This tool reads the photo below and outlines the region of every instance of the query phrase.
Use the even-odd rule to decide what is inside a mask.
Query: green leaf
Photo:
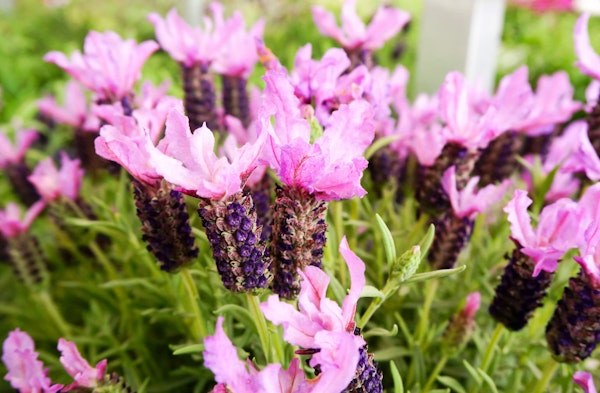
[[[363,338],[373,337],[374,336],[385,337],[389,337],[396,336],[399,330],[398,325],[394,324],[392,329],[388,330],[383,328],[373,328],[363,333]]]
[[[403,382],[400,374],[394,361],[390,361],[390,369],[394,383],[394,393],[404,393],[404,391]]]
[[[181,355],[195,353],[201,353],[204,349],[204,344],[189,344],[191,345],[186,345],[173,350],[173,355]]]
[[[435,226],[431,223],[428,228],[426,233],[421,240],[418,245],[419,245],[421,252],[421,259],[423,259],[429,250],[433,242],[435,235]]]
[[[466,393],[466,392],[457,380],[451,377],[447,376],[441,376],[441,375],[437,377],[437,381],[455,391],[458,393]]]
[[[463,364],[469,373],[473,378],[476,381],[477,385],[481,385],[482,381],[482,378],[479,372],[472,366],[471,366],[467,360],[463,360]]]
[[[388,266],[392,266],[392,265],[396,260],[396,250],[394,241],[391,233],[389,229],[379,214],[376,214],[376,219],[379,229],[383,236],[383,244],[386,256]]]
[[[430,272],[416,274],[412,276],[412,277],[405,281],[405,283],[414,282],[426,281],[449,276],[463,272],[466,268],[466,265],[464,265],[459,267],[451,269],[442,269]]]
[[[383,292],[382,292],[378,289],[370,285],[365,285],[362,292],[361,293],[360,298],[382,298],[382,300],[385,296]]]
[[[498,391],[494,382],[492,378],[483,370],[479,368],[478,367],[477,371],[483,380],[491,389],[493,393],[498,393]]]

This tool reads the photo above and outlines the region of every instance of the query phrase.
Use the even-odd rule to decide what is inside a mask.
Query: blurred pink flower
[[[485,148],[497,134],[496,121],[497,112],[495,106],[486,104],[484,112],[480,114],[481,108],[479,107],[482,102],[475,90],[468,86],[463,76],[457,72],[449,72],[440,88],[438,95],[440,106],[440,118],[446,123],[445,132],[447,141],[457,143],[471,150],[475,150],[479,148]]]
[[[258,164],[258,156],[265,142],[265,135],[259,133],[257,140],[252,143],[247,143],[240,148],[232,148],[227,153],[228,157],[218,157],[214,151],[215,139],[213,133],[205,125],[191,133],[187,117],[173,108],[167,117],[165,137],[161,140],[156,148],[150,148],[151,165],[168,181],[181,188],[187,193],[204,198],[218,199],[240,192],[246,180]]]
[[[573,376],[573,381],[577,384],[582,387],[585,393],[597,393],[594,383],[592,375],[588,372],[580,371],[576,371]]]
[[[7,165],[21,162],[24,158],[26,152],[33,143],[38,138],[38,133],[33,130],[17,130],[16,135],[16,142],[14,145],[12,142],[1,128],[0,130],[0,168],[5,168]]]
[[[359,49],[375,50],[381,48],[385,43],[389,39],[398,33],[410,20],[410,15],[402,10],[390,7],[383,6],[379,7],[368,26],[366,26],[356,13],[356,0],[345,0],[342,7],[341,16],[341,28],[338,27],[335,16],[321,7],[317,6],[312,8],[313,19],[320,32],[324,35],[333,38],[340,43],[343,48],[348,50]]]
[[[269,140],[265,149],[265,158],[286,185],[300,187],[321,200],[343,199],[365,195],[366,191],[360,185],[360,179],[367,163],[362,154],[372,141],[374,136],[373,112],[370,105],[362,100],[343,105],[331,115],[330,126],[326,127],[323,134],[311,142],[311,125],[301,116],[297,99],[294,95],[292,86],[283,74],[269,71],[264,78],[267,84],[264,94],[263,106],[259,114],[259,126],[263,132],[269,134]],[[275,127],[271,123],[271,115],[275,115]]]
[[[170,10],[165,19],[162,19],[157,13],[153,13],[148,16],[148,20],[154,25],[157,39],[163,49],[168,52],[171,57],[178,62],[188,67],[194,64],[203,64],[208,65],[213,61],[218,51],[220,43],[216,38],[213,21],[208,16],[203,18],[203,27],[193,27],[186,23],[178,14],[175,8]]]
[[[590,14],[584,12],[578,19],[575,25],[574,34],[574,42],[575,50],[578,60],[575,64],[579,68],[582,73],[595,79],[600,81],[600,56],[595,52],[590,43],[588,31],[588,23]]]
[[[94,388],[102,384],[106,373],[107,363],[106,359],[100,361],[93,369],[89,364],[80,354],[75,344],[60,337],[58,344],[58,349],[61,353],[60,361],[68,374],[74,378],[74,383],[64,389],[65,392],[76,388]]]
[[[552,204],[544,207],[540,213],[537,228],[533,229],[527,208],[532,202],[524,190],[515,190],[513,198],[503,210],[508,214],[511,230],[511,238],[518,242],[522,248],[522,252],[530,257],[535,263],[533,276],[537,276],[541,270],[552,272],[556,270],[558,261],[567,250],[576,246],[576,239],[582,234],[581,219],[581,210],[576,202],[566,198],[560,199]]]
[[[579,248],[580,256],[573,257],[583,268],[596,286],[600,285],[600,182],[588,188],[580,199],[579,204],[582,210],[581,225],[584,231],[583,238],[578,240],[577,245]]]
[[[474,318],[475,314],[479,310],[481,301],[481,297],[480,293],[476,291],[476,292],[471,293],[467,296],[465,308],[460,312],[466,319],[470,319]]]
[[[46,206],[44,201],[40,200],[32,205],[26,212],[24,217],[21,219],[21,208],[15,203],[8,203],[5,209],[0,211],[0,233],[7,238],[13,238],[18,236],[27,231],[35,218],[39,215]]]
[[[318,377],[312,380],[307,380],[298,358],[293,358],[288,369],[283,371],[281,364],[269,364],[262,370],[258,371],[250,361],[244,362],[238,358],[236,349],[223,330],[223,317],[218,317],[215,335],[206,337],[204,343],[205,349],[203,353],[205,366],[214,372],[217,385],[212,392],[217,393],[231,391],[238,393],[309,393],[338,392],[347,387],[354,375],[358,361],[358,348],[354,349],[352,338],[349,334],[340,335],[330,332],[321,332],[316,339],[322,350],[313,355],[310,363],[313,367],[319,364],[321,372]]]
[[[262,18],[247,32],[242,13],[236,10],[231,18],[224,20],[222,6],[216,2],[212,2],[211,8],[215,17],[215,34],[219,43],[218,49],[212,66],[214,71],[219,74],[246,79],[250,76],[258,59],[258,55],[255,45],[256,39],[262,39],[265,22]]]
[[[338,332],[347,332],[351,334],[354,330],[354,316],[356,309],[356,304],[365,285],[365,266],[362,260],[353,252],[349,248],[346,238],[344,237],[341,242],[339,248],[340,253],[344,258],[350,272],[351,286],[349,293],[344,299],[341,307],[335,302],[326,297],[326,293],[330,280],[328,275],[319,268],[312,266],[307,266],[304,271],[298,270],[302,278],[300,293],[298,299],[298,310],[291,304],[281,301],[277,295],[271,295],[266,302],[261,304],[261,308],[266,318],[276,325],[283,325],[284,331],[284,339],[291,344],[304,348],[318,348],[316,341],[316,334],[323,331]],[[360,336],[355,336],[357,341],[357,351],[365,343]],[[358,341],[362,341],[361,345]]]
[[[575,2],[574,0],[510,0],[510,3],[514,4],[521,7],[529,8],[536,12],[540,13],[551,12],[564,12],[573,11]]]
[[[456,217],[461,218],[467,217],[473,219],[477,214],[485,211],[493,204],[501,200],[509,185],[509,180],[505,180],[504,182],[498,185],[491,184],[479,190],[476,189],[479,181],[479,177],[475,177],[471,178],[463,189],[457,190],[456,179],[455,166],[451,166],[444,172],[441,183],[444,190],[448,195],[453,211]]]
[[[67,82],[65,89],[64,106],[60,106],[54,96],[46,96],[38,101],[38,108],[41,113],[49,117],[53,120],[58,123],[70,125],[76,128],[87,131],[98,131],[100,124],[99,120],[89,111],[88,102],[82,87],[78,82],[71,80]]]
[[[35,350],[33,341],[27,333],[20,331],[18,328],[10,332],[3,344],[3,350],[2,359],[8,371],[4,378],[5,380],[9,381],[12,387],[22,393],[54,393],[62,390],[63,385],[51,385],[51,381],[47,376],[47,370],[45,370],[43,364],[38,358],[38,354]]]
[[[80,168],[81,161],[77,159],[71,160],[65,152],[61,152],[61,166],[60,171],[55,165],[51,157],[39,162],[28,179],[35,187],[40,196],[47,202],[54,201],[62,196],[75,201],[78,197],[85,171]]]
[[[158,49],[158,44],[153,41],[145,41],[138,45],[133,39],[123,40],[116,32],[109,31],[102,33],[91,31],[86,37],[84,44],[84,53],[75,51],[69,60],[63,53],[54,51],[45,55],[44,60],[55,64],[63,69],[87,88],[96,93],[99,100],[114,102],[119,101],[131,93],[133,86],[140,76],[142,67],[150,55]]]

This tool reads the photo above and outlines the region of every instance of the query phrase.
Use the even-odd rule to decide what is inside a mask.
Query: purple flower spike
[[[96,94],[100,101],[117,102],[131,94],[133,86],[140,76],[140,72],[143,65],[152,53],[158,49],[158,44],[153,41],[145,41],[138,45],[133,39],[124,40],[117,34],[110,31],[103,33],[92,31],[86,37],[84,45],[84,53],[77,51],[73,53],[70,60],[61,52],[50,52],[44,57],[45,61],[53,63],[62,68],[74,78]]]
[[[43,363],[38,358],[38,354],[35,350],[34,343],[30,336],[26,333],[17,329],[11,332],[3,344],[3,350],[2,359],[8,371],[4,379],[10,382],[12,387],[22,393],[53,393],[61,391],[64,385],[51,385],[51,381],[47,376],[47,369],[44,369]]]
[[[467,296],[465,307],[458,313],[452,316],[443,334],[442,341],[443,351],[448,355],[455,355],[462,350],[469,340],[475,328],[475,315],[479,308],[480,307],[481,297],[479,292],[473,292]]]
[[[573,381],[577,384],[582,387],[585,393],[597,393],[594,383],[592,375],[588,372],[578,371],[573,374]]]

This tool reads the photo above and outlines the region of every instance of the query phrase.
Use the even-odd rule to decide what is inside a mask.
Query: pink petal
[[[363,290],[366,283],[365,276],[365,264],[349,247],[346,237],[344,236],[340,244],[339,249],[340,254],[343,256],[350,272],[351,286],[349,293],[344,299],[342,305],[342,314],[344,322],[347,325],[353,321],[357,302]]]
[[[371,50],[382,48],[385,42],[397,34],[410,20],[410,14],[399,9],[384,6],[380,6],[367,28],[366,34],[367,38],[364,47]]]
[[[585,393],[597,393],[594,383],[592,375],[588,372],[580,371],[576,371],[573,376],[573,381],[577,384],[582,387]]]
[[[600,79],[600,57],[593,49],[590,42],[588,32],[588,23],[590,15],[584,12],[578,19],[575,25],[574,34],[574,40],[575,50],[578,60],[575,65],[579,67],[582,73],[596,79]]]
[[[504,212],[508,214],[508,220],[511,224],[511,237],[518,241],[521,246],[525,247],[535,243],[535,237],[533,229],[531,225],[531,220],[527,208],[533,201],[527,196],[527,192],[522,190],[515,190],[513,197],[504,209]]]
[[[75,344],[60,337],[58,344],[58,349],[61,353],[60,361],[65,369],[74,379],[77,386],[80,387],[94,388],[98,386],[103,379],[106,372],[107,361],[106,359],[98,363],[98,365],[93,369],[89,364],[80,354]]]

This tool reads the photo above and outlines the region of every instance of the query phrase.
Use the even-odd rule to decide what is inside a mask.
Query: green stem
[[[377,297],[372,300],[367,309],[362,315],[357,325],[359,328],[363,329],[366,325],[372,316],[391,295],[395,290],[397,288],[393,288],[389,281],[388,281],[382,290],[383,297]]]
[[[548,391],[547,388],[559,365],[560,364],[553,359],[551,357],[549,361],[546,365],[543,372],[542,378],[540,378],[531,393],[542,393]]]
[[[480,367],[483,372],[487,373],[487,372],[492,361],[494,352],[501,337],[504,331],[504,325],[498,323],[496,326],[486,350],[483,360]],[[480,386],[479,384],[474,383],[471,388],[469,392],[474,393],[478,391]]]
[[[206,337],[208,333],[198,304],[199,296],[195,283],[188,268],[185,267],[181,269],[180,274],[187,294],[191,309],[191,311],[194,317],[192,321],[192,335],[195,342],[203,341],[204,337]]]
[[[418,342],[422,344],[424,339],[425,333],[429,325],[429,316],[434,297],[437,291],[438,285],[438,280],[431,280],[426,283],[425,288],[425,298],[418,327],[416,337]]]
[[[270,342],[270,336],[265,318],[260,308],[258,297],[247,292],[246,294],[247,303],[253,317],[261,343],[265,357],[266,363],[279,363],[280,359],[274,359],[280,355],[276,353],[274,356]]]
[[[444,355],[439,361],[427,381],[425,386],[421,392],[422,393],[428,393],[431,388],[434,382],[437,378],[439,374],[444,367],[448,359],[448,357]]]
[[[41,290],[43,291],[37,292],[37,297],[40,302],[56,325],[59,330],[62,337],[71,337],[71,330],[68,324],[64,319],[60,311],[54,302],[50,294],[45,290]]]
[[[343,212],[343,208],[342,201],[336,201],[333,205],[334,209],[333,214],[334,226],[338,244],[344,235]],[[344,288],[347,287],[347,276],[345,263],[338,263],[339,271],[340,282]],[[334,245],[333,249],[338,250],[337,245]]]

